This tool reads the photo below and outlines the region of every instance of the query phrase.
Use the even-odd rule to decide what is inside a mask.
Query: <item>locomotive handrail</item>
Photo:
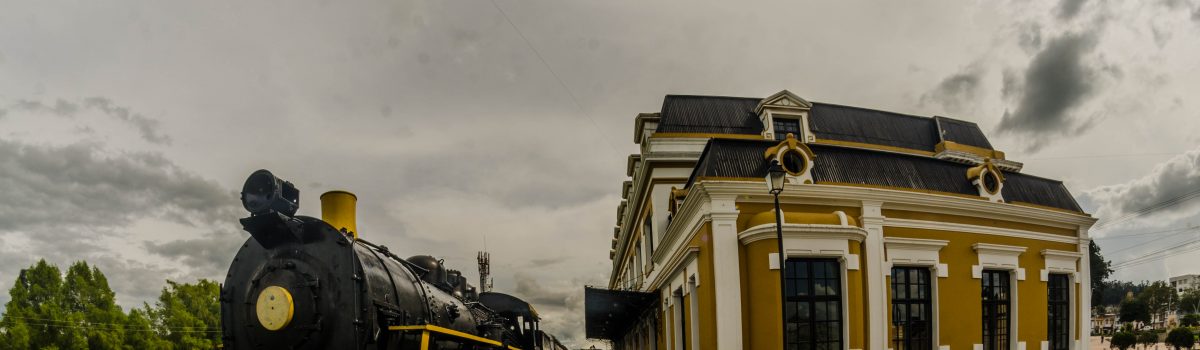
[[[431,333],[438,333],[467,340],[479,343],[496,346],[503,346],[504,344],[499,341],[493,340],[462,332],[434,325],[428,324],[424,325],[389,326],[387,330],[404,332],[421,331],[421,350],[427,350],[429,346]],[[511,346],[507,346],[507,350],[521,350],[521,349]]]

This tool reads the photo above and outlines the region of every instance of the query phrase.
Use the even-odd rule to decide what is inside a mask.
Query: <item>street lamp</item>
[[[776,224],[776,240],[777,238],[779,276],[781,300],[781,328],[782,332],[783,348],[787,348],[787,322],[786,307],[785,264],[786,262],[784,250],[781,222],[781,218],[782,214],[780,210],[779,199],[779,194],[783,191],[786,180],[786,171],[776,159],[772,164],[767,173],[766,180],[769,191],[774,197],[774,205]]]

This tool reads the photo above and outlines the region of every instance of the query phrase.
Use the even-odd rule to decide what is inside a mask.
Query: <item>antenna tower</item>
[[[492,288],[492,281],[490,277],[490,254],[486,252],[479,252],[477,256],[478,265],[480,282],[480,292],[489,292]]]

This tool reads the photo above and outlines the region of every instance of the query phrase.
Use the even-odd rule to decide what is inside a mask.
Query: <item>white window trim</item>
[[[1078,270],[1078,264],[1082,257],[1081,253],[1073,251],[1064,251],[1044,249],[1040,250],[1045,262],[1045,269],[1040,270],[1040,280],[1043,282],[1049,282],[1049,274],[1066,274],[1069,279],[1068,285],[1075,285],[1068,294],[1069,316],[1069,328],[1071,335],[1071,339],[1078,338],[1076,328],[1079,313],[1076,305],[1077,299],[1076,292],[1078,288],[1081,288],[1082,277]],[[1078,349],[1080,345],[1078,341],[1070,341],[1068,345],[1070,350]],[[1049,344],[1048,339],[1041,341],[1041,350],[1049,350]]]
[[[972,265],[972,278],[981,279],[983,270],[999,270],[1010,271],[1010,298],[1010,328],[1008,333],[1010,349],[1015,350],[1026,350],[1026,344],[1017,337],[1019,330],[1019,282],[1025,280],[1025,269],[1020,267],[1018,257],[1027,250],[1027,247],[1002,245],[985,243],[976,243],[972,245],[978,256],[978,265]],[[975,350],[983,350],[983,344],[974,344]]]
[[[932,334],[933,342],[937,344],[941,350],[950,347],[946,345],[941,345],[940,334],[939,279],[948,277],[948,265],[940,262],[940,250],[947,245],[950,241],[941,240],[892,237],[884,237],[883,241],[887,259],[884,264],[884,276],[890,276],[892,268],[897,266],[910,267],[926,267],[930,269],[934,277],[931,282]],[[891,301],[888,297],[887,304],[890,313]],[[890,349],[890,336],[887,341]],[[892,284],[888,283],[886,288],[890,288]]]
[[[850,241],[862,242],[866,236],[866,230],[859,227],[844,225],[794,224],[783,224],[784,250],[787,258],[838,258],[841,276],[842,330],[842,350],[849,350],[849,329],[848,270],[859,270],[859,254],[849,254]],[[747,229],[738,235],[739,241],[744,245],[756,241],[775,238],[775,224],[764,224]],[[767,256],[777,270],[780,260],[777,253],[772,253]]]
[[[937,307],[941,300],[937,291],[938,285],[938,279],[949,277],[949,266],[942,264],[940,255],[942,248],[949,245],[949,241],[940,240],[908,239],[904,237],[883,237],[883,248],[887,253],[887,261],[883,262],[883,276],[892,276],[892,267],[898,266],[913,267],[928,267],[934,278],[930,278],[930,302],[934,318],[931,323],[935,330],[932,336],[939,349],[950,345],[942,345],[940,308]],[[888,293],[887,312],[892,311],[892,298]],[[888,291],[893,285],[888,283]],[[885,319],[887,315],[878,315]],[[888,340],[890,350],[890,341]]]

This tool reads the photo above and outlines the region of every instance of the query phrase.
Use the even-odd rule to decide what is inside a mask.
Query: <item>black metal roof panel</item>
[[[761,99],[753,98],[679,95],[667,95],[663,103],[660,119],[656,131],[670,133],[714,133],[737,134],[762,134],[762,125],[754,109]]]
[[[586,337],[590,339],[597,339],[618,340],[625,331],[636,323],[637,319],[656,305],[657,295],[652,293],[633,291],[613,290],[590,287],[585,287],[585,325]]]
[[[813,180],[820,182],[868,185],[934,191],[978,196],[978,191],[966,176],[968,165],[921,156],[828,145],[808,144],[816,156],[812,172]],[[778,143],[774,141],[760,140],[712,139],[706,147],[689,180],[688,187],[699,177],[761,178],[766,175],[768,164],[763,157],[764,150]],[[1003,189],[1004,199],[1080,212],[1082,211],[1062,182],[1016,173],[1005,173],[1006,180]]]
[[[990,149],[994,149],[987,138],[976,123],[938,116],[934,118],[940,128],[942,137],[945,140],[961,144]]]
[[[1025,174],[1004,172],[1005,181],[1001,192],[1006,201],[1016,201],[1082,212],[1080,206],[1061,181],[1047,179]]]
[[[937,126],[931,118],[921,117],[862,108],[820,103],[814,103],[809,115],[809,127],[819,139],[855,142],[923,150],[932,152],[940,140],[937,135]]]

